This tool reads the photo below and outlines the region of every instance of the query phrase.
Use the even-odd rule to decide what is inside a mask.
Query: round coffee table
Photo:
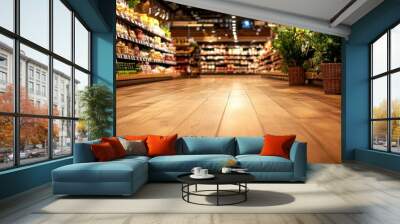
[[[218,205],[216,206],[231,205],[238,204],[247,201],[247,194],[249,190],[246,184],[255,180],[254,176],[250,174],[236,173],[223,174],[221,173],[213,174],[215,177],[211,179],[194,179],[190,177],[191,173],[188,174],[185,174],[177,176],[177,180],[182,183],[182,199],[189,203],[201,205]],[[191,196],[216,197],[216,204],[207,204],[197,203],[190,200]],[[234,196],[240,196],[239,200],[229,203],[221,203],[221,197],[231,197]],[[213,190],[198,190],[197,185],[215,185],[217,189]],[[234,185],[238,186],[237,190],[228,190],[220,189],[220,185]],[[193,191],[190,190],[190,186],[195,186],[195,190]],[[216,194],[205,194],[210,192],[214,192]]]

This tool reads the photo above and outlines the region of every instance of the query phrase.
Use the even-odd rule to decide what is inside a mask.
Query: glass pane
[[[399,68],[400,66],[400,25],[397,25],[396,27],[391,30],[391,69]]]
[[[71,44],[72,38],[72,12],[59,0],[53,0],[53,39],[53,51],[58,54],[72,61],[71,55],[72,47],[72,42]]]
[[[14,31],[13,25],[14,26],[13,20],[14,14],[14,1],[12,0],[1,0],[0,11],[0,26],[7,29],[11,31]]]
[[[80,101],[80,97],[81,93],[89,84],[89,75],[80,71],[80,70],[75,69],[75,117],[78,117],[79,119],[81,112]]]
[[[48,66],[49,58],[48,56],[21,44],[20,81],[21,82],[20,86],[20,108],[22,113],[29,114],[39,114],[43,115],[48,114],[49,100],[48,87],[49,83],[48,78]]]
[[[49,44],[49,0],[34,0],[36,1],[28,0],[20,0],[20,32],[22,36],[31,41],[43,47],[48,48]]]
[[[391,121],[391,142],[392,140],[391,151],[393,152],[400,153],[400,120],[393,120],[395,121]]]
[[[372,118],[387,118],[387,77],[385,76],[380,78],[372,80],[373,88],[373,97],[372,101],[373,107],[373,113]]]
[[[80,142],[84,142],[88,140],[88,131],[87,126],[85,122],[86,121],[80,120],[75,122],[75,143]]]
[[[394,117],[400,118],[400,72],[396,73],[391,75],[391,116]]]
[[[387,71],[387,34],[385,34],[374,43],[373,44],[372,48],[373,48],[372,56],[373,64],[372,62],[373,70],[373,76],[380,74]]]
[[[79,65],[84,68],[89,70],[89,33],[86,29],[80,22],[76,17],[75,20],[75,63]]]
[[[20,120],[20,163],[25,164],[32,163],[49,159],[48,144],[48,119],[40,118],[21,117]]]
[[[14,163],[13,144],[13,118],[9,116],[0,116],[0,166],[0,170],[3,169],[7,168],[12,167]]]
[[[373,149],[384,151],[387,151],[387,121],[373,121],[372,124],[372,130],[373,134],[372,137],[373,145]]]
[[[53,120],[53,156],[55,157],[59,157],[69,155],[73,154],[72,153],[72,121],[70,120]]]
[[[2,35],[0,35],[0,111],[5,112],[13,112],[14,102],[14,86],[13,59],[13,40]]]
[[[59,61],[54,59],[53,62],[53,92],[52,90],[53,98],[53,115],[65,117],[72,117],[72,74],[71,76],[72,71],[71,67]]]

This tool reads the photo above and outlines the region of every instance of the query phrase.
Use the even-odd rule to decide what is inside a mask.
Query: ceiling
[[[309,29],[314,31],[346,37],[351,33],[350,26],[374,8],[380,4],[384,0],[170,0],[168,1],[213,11],[220,12],[252,19],[266,21],[286,25],[295,26]]]
[[[264,42],[272,37],[271,34],[271,29],[268,23],[261,21],[257,21],[240,17],[197,8],[169,2],[168,6],[171,10],[171,22],[172,20],[171,29],[172,34],[175,38],[182,37],[190,37],[199,42],[233,42],[234,38],[234,30],[237,35],[237,42]],[[247,28],[243,28],[242,23],[252,24]]]

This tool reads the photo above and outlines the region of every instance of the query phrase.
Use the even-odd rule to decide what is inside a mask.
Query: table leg
[[[219,206],[219,184],[217,184],[217,206]]]
[[[198,191],[197,184],[195,184],[195,192],[197,192]]]
[[[248,190],[247,187],[247,183],[245,183],[245,201],[247,201],[247,194]]]

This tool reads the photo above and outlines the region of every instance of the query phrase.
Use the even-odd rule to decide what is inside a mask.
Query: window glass
[[[84,120],[77,120],[79,121],[75,121],[75,142],[83,142],[88,140],[88,131],[86,123]]]
[[[41,118],[22,117],[20,120],[20,164],[26,164],[38,162],[43,160],[47,160],[49,158],[48,147],[48,119]]]
[[[48,91],[48,66],[49,58],[48,56],[22,44],[21,43],[20,58],[20,107],[21,113],[30,114],[37,114],[44,115],[48,114],[48,106],[49,102]],[[27,74],[28,68],[33,68],[35,75],[34,81],[35,90],[32,95],[29,91],[29,74]],[[46,77],[44,81],[42,77]]]
[[[391,75],[391,116],[393,118],[400,118],[400,72],[396,73]]]
[[[71,60],[72,32],[72,12],[59,0],[53,0],[53,39],[53,51],[56,53],[69,60]]]
[[[80,99],[81,94],[84,89],[89,85],[89,75],[79,70],[75,69],[75,117],[77,117],[79,118],[81,114]]]
[[[43,47],[48,49],[49,45],[49,0],[34,0],[36,1],[28,0],[20,0],[20,31],[21,35],[27,39]]]
[[[89,70],[89,33],[79,20],[75,17],[75,63],[84,68]]]
[[[391,121],[391,151],[396,153],[400,153],[400,120],[395,120]]]
[[[13,142],[13,136],[14,138],[13,129],[14,129],[13,122],[13,117],[9,116],[0,116],[0,166],[0,170],[7,168],[12,167],[14,163]]]
[[[0,26],[9,30],[12,31],[14,30],[13,25],[14,27],[13,19],[14,21],[14,0],[1,0],[0,11]]]
[[[59,61],[54,59],[53,62],[53,93],[52,91],[53,97],[53,115],[65,117],[72,117],[72,77],[71,73],[72,71],[71,66],[65,64]]]
[[[372,93],[373,97],[372,101],[373,109],[372,107],[373,113],[372,117],[376,119],[377,118],[387,118],[387,77],[385,76],[375,79],[374,79],[372,84],[373,86]]]
[[[373,53],[372,60],[373,76],[383,73],[387,71],[387,34],[386,34],[381,37],[375,42],[373,43],[372,48]]]
[[[399,68],[400,66],[400,24],[391,30],[391,69]]]
[[[387,121],[373,121],[372,124],[372,133],[373,133],[372,137],[373,145],[373,149],[384,151],[387,151]]]
[[[0,35],[0,112],[14,112],[14,86],[13,59],[14,58],[13,51],[13,40],[2,35]]]
[[[62,120],[56,119],[58,120],[53,120],[53,136],[52,134],[53,140],[53,157],[60,157],[73,154],[72,153],[72,121],[70,120]]]

